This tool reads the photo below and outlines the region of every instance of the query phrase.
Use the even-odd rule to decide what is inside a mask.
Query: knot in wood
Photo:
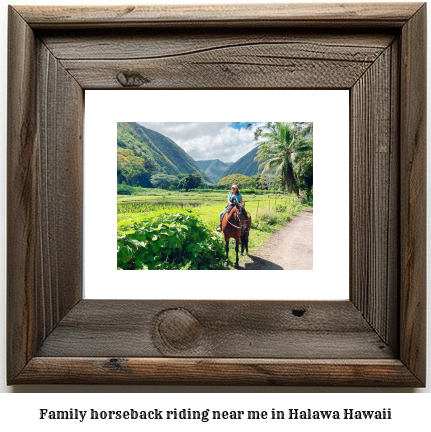
[[[112,368],[117,369],[121,368],[122,364],[122,360],[121,359],[113,358],[109,360],[109,366]]]
[[[150,80],[144,77],[144,76],[137,72],[131,71],[124,71],[126,72],[122,72],[118,73],[116,77],[118,82],[124,87],[139,87],[146,83],[150,83]]]
[[[297,317],[301,317],[305,314],[306,310],[304,309],[293,309],[292,312],[293,315]]]
[[[192,348],[199,344],[203,331],[201,323],[186,309],[179,308],[175,309],[168,309],[161,312],[156,318],[156,331],[164,344],[168,347],[175,350],[184,350]]]

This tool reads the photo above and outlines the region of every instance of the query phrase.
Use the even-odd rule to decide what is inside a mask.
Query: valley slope
[[[140,166],[139,169],[149,175],[157,173],[163,173],[172,175],[187,174],[200,174],[204,180],[209,182],[211,180],[189,155],[171,139],[155,131],[146,128],[134,122],[117,122],[117,152],[118,156],[117,177],[118,180],[118,170],[129,171],[138,169],[139,162]]]
[[[224,177],[224,172],[234,163],[227,163],[223,162],[218,159],[214,159],[212,160],[200,160],[196,161],[197,165],[201,168],[214,183],[217,183],[220,179],[220,178]]]
[[[258,147],[255,147],[249,152],[232,165],[223,173],[223,177],[233,174],[240,174],[245,175],[250,177],[262,172],[262,169],[258,169],[261,162],[255,160],[256,154],[257,156]]]

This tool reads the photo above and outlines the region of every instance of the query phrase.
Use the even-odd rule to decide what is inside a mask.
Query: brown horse
[[[236,252],[236,257],[235,268],[238,268],[238,263],[239,259],[238,255],[239,251],[239,243],[241,240],[241,254],[243,255],[245,248],[248,255],[248,242],[251,225],[251,216],[245,209],[243,204],[236,203],[231,210],[226,212],[222,220],[222,231],[224,234],[226,246],[226,260],[225,265],[228,265],[229,243],[230,238],[234,238],[236,242],[235,250]]]

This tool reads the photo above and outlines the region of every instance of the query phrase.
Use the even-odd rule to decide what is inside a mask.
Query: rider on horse
[[[220,214],[220,221],[217,230],[219,233],[221,230],[221,225],[223,217],[225,213],[230,211],[235,204],[236,203],[242,203],[243,201],[237,185],[232,185],[231,191],[228,195],[227,202],[227,204],[225,208]]]

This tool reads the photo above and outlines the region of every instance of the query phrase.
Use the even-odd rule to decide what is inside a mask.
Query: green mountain
[[[212,160],[200,160],[195,162],[207,175],[215,184],[224,176],[224,173],[228,167],[232,165],[232,163],[227,163],[223,162],[218,159]]]
[[[211,182],[211,180],[189,155],[171,139],[155,131],[146,128],[134,122],[117,122],[117,182],[130,184],[136,186],[149,186],[149,179],[152,174],[159,173],[163,173],[171,175],[188,174],[200,174],[205,181]]]
[[[261,172],[263,168],[259,170],[259,166],[261,162],[255,160],[256,154],[257,156],[258,147],[254,147],[250,152],[245,155],[232,165],[223,173],[223,177],[233,174],[242,174],[250,177],[255,175]]]

